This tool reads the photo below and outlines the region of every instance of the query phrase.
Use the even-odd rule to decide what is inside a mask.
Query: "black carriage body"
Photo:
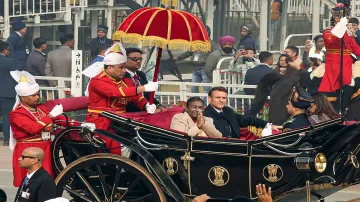
[[[304,191],[305,181],[310,180],[313,191],[326,196],[349,185],[359,183],[359,170],[347,159],[351,153],[359,157],[360,145],[360,128],[357,123],[349,126],[339,125],[340,119],[327,122],[319,125],[263,138],[253,141],[246,141],[223,138],[219,139],[195,137],[190,137],[174,131],[164,129],[128,119],[109,112],[105,112],[101,115],[113,120],[111,128],[116,131],[117,135],[97,129],[95,132],[121,142],[137,153],[145,160],[147,169],[157,178],[160,185],[164,187],[165,192],[172,192],[174,198],[179,201],[183,200],[179,191],[185,196],[194,196],[205,193],[212,197],[219,198],[232,198],[236,196],[247,196],[256,200],[255,187],[259,182],[272,187],[274,197],[278,199],[285,198],[291,194],[297,198],[306,198]],[[321,152],[327,157],[327,167],[323,173],[312,171],[303,172],[297,168],[296,158],[302,153],[310,151],[311,155]],[[310,148],[305,149],[299,148],[305,142],[311,144]]]

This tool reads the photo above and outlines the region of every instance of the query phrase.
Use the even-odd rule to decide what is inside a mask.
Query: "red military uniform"
[[[142,95],[137,93],[137,87],[135,87],[131,79],[127,78],[123,78],[122,80],[116,80],[108,75],[104,70],[101,73],[91,79],[88,88],[89,93],[88,106],[88,114],[86,118],[86,122],[90,122],[95,124],[97,129],[101,129],[108,130],[111,122],[107,119],[103,117],[98,116],[101,112],[109,110],[118,113],[122,113],[126,112],[126,107],[129,102],[135,103],[140,109],[144,109],[145,106],[148,102]],[[111,149],[111,153],[121,154],[120,144],[109,139],[105,137],[101,137],[105,140],[107,148],[117,148],[115,149]]]
[[[332,28],[330,29],[326,29],[323,33],[324,41],[326,49],[326,64],[325,68],[326,68],[324,76],[318,90],[321,92],[334,92],[340,88],[340,67],[341,39],[337,37],[331,33]],[[343,77],[342,84],[347,85],[351,84],[352,76],[352,61],[351,52],[358,56],[360,56],[360,48],[357,44],[353,36],[349,36],[346,31],[344,35],[343,68]]]
[[[52,169],[51,156],[51,141],[43,141],[41,138],[41,133],[44,131],[51,131],[52,123],[52,119],[48,116],[49,113],[45,107],[41,105],[37,105],[37,110],[33,112],[25,108],[21,105],[18,105],[14,110],[10,112],[9,116],[11,128],[13,132],[13,137],[16,139],[17,143],[15,146],[13,156],[13,171],[14,179],[13,183],[15,187],[20,186],[23,179],[27,175],[27,170],[23,168],[20,168],[18,160],[20,156],[21,157],[23,150],[29,147],[38,147],[44,150],[45,155],[42,164],[43,168],[52,176],[55,177],[54,173]]]

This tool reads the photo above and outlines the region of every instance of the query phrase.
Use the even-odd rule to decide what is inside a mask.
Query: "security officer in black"
[[[301,128],[306,127],[311,125],[309,121],[308,120],[306,112],[311,106],[311,105],[314,101],[310,94],[303,89],[299,87],[295,87],[292,92],[289,98],[288,103],[286,107],[288,112],[292,117],[292,119],[291,119],[285,123],[283,127],[283,131],[284,131]]]
[[[55,182],[49,174],[42,168],[41,163],[44,158],[44,152],[42,149],[35,147],[27,147],[22,153],[22,155],[19,160],[20,167],[24,168],[29,172],[24,178],[21,185],[18,190],[16,195],[15,202],[43,202],[57,197],[56,188]]]

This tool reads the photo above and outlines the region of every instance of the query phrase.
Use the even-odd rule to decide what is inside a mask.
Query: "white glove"
[[[151,106],[148,102],[146,105],[146,109],[147,113],[152,114],[154,114],[156,110],[156,105],[155,104],[151,104]]]
[[[264,137],[272,135],[272,123],[267,123],[267,124],[263,130],[262,131],[262,137]]]
[[[93,131],[97,128],[96,127],[94,123],[83,123],[82,122],[81,127],[85,127],[91,129],[89,130]]]
[[[63,112],[63,106],[60,104],[57,105],[53,108],[49,114],[54,118],[62,114]]]
[[[158,82],[149,82],[149,83],[144,85],[145,91],[146,92],[156,92],[158,89]]]

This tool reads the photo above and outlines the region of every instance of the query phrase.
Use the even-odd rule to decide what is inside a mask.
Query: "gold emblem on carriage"
[[[171,157],[166,158],[163,162],[163,168],[166,169],[167,174],[170,175],[174,175],[178,170],[178,165],[177,161],[173,158]]]
[[[275,182],[279,181],[282,177],[283,175],[283,171],[281,167],[275,164],[270,164],[266,166],[265,166],[263,170],[263,176],[267,181],[271,182]]]
[[[219,166],[215,166],[211,168],[208,173],[208,177],[211,183],[216,186],[225,186],[229,181],[230,177],[229,172],[223,167]]]

